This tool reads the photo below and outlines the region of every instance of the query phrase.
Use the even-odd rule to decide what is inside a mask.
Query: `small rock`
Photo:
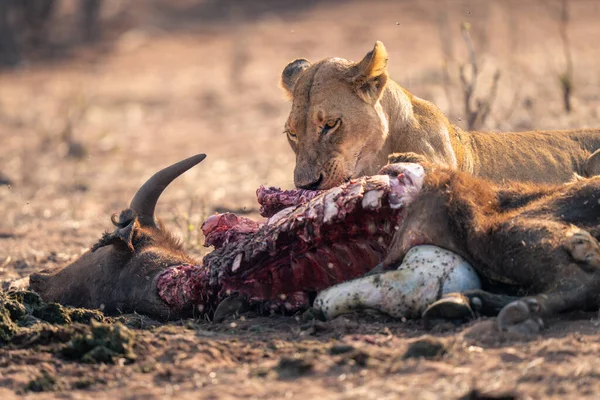
[[[70,342],[62,349],[62,355],[70,359],[80,360],[87,363],[106,363],[115,364],[118,359],[123,358],[128,362],[132,362],[136,359],[136,355],[133,350],[135,342],[135,333],[119,323],[109,324],[99,323],[92,319],[91,322],[91,329],[84,333],[74,336]]]
[[[487,394],[483,393],[476,389],[470,390],[470,392],[459,398],[459,400],[517,400],[519,397],[515,393]]]
[[[322,310],[314,308],[315,307],[310,307],[302,314],[301,319],[303,321],[310,321],[315,320],[322,321],[326,321],[327,319],[325,315]]]
[[[82,143],[74,141],[69,141],[68,145],[67,156],[68,157],[77,159],[81,159],[85,158],[88,154],[88,152],[86,148]]]
[[[338,345],[333,345],[330,350],[330,354],[335,355],[344,354],[342,353],[347,353],[355,349],[354,346],[349,345],[345,344],[336,344]]]
[[[423,358],[430,359],[440,357],[447,353],[448,350],[444,342],[436,338],[430,337],[425,337],[412,342],[409,346],[407,350],[403,356],[404,359],[413,358]]]
[[[357,365],[361,367],[366,367],[370,358],[370,354],[362,350],[358,349],[355,349],[349,352],[344,353],[340,360],[338,360],[338,364]]]
[[[46,371],[42,371],[42,375],[33,379],[27,384],[25,388],[25,392],[44,392],[53,391],[58,389],[58,381],[56,376]]]
[[[314,360],[304,357],[283,357],[276,368],[278,375],[280,379],[284,379],[295,378],[310,373],[314,368]]]
[[[13,183],[11,179],[10,179],[5,175],[0,172],[0,186],[4,185],[9,186]]]

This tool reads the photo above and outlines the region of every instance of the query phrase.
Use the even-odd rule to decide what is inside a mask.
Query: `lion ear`
[[[294,87],[298,79],[302,72],[311,66],[311,64],[308,60],[304,59],[297,59],[287,65],[282,72],[280,83],[281,88],[283,89],[287,97],[290,99],[292,98],[293,94]]]
[[[387,71],[388,54],[382,42],[377,41],[374,46],[373,50],[366,54],[366,56],[352,68],[351,83],[354,85],[357,92],[366,102],[375,103],[381,96],[387,81],[388,76]]]

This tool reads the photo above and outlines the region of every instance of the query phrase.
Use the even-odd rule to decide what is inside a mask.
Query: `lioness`
[[[431,162],[459,169],[497,182],[507,179],[543,183],[561,183],[571,180],[575,175],[590,176],[600,173],[600,130],[541,131],[501,133],[467,132],[452,124],[434,104],[415,96],[387,77],[388,54],[383,44],[378,41],[372,50],[358,63],[339,58],[331,58],[312,64],[307,59],[297,59],[286,66],[282,73],[280,85],[294,103],[285,127],[288,140],[296,156],[294,178],[296,187],[310,189],[328,189],[354,177],[373,174],[386,164],[390,153],[408,153],[405,161],[417,161],[420,156]]]

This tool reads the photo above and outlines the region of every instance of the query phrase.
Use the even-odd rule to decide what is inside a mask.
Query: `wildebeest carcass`
[[[107,234],[82,257],[63,268],[34,274],[30,277],[31,286],[46,300],[70,305],[126,312],[135,311],[164,319],[177,318],[199,312],[211,316],[223,299],[236,296],[254,304],[265,303],[293,311],[309,305],[311,293],[320,292],[314,304],[324,310],[327,302],[342,286],[327,287],[346,281],[343,294],[349,299],[336,303],[340,310],[359,294],[374,294],[369,301],[350,306],[374,307],[389,312],[418,299],[421,303],[404,309],[406,315],[425,307],[450,291],[464,292],[463,306],[481,305],[480,309],[492,314],[502,310],[498,319],[501,327],[511,329],[538,329],[538,317],[571,308],[597,306],[600,254],[597,240],[600,191],[600,179],[591,179],[558,186],[511,184],[499,187],[467,174],[425,164],[427,172],[417,163],[394,163],[383,169],[382,175],[361,178],[321,193],[263,191],[259,193],[267,221],[256,223],[231,215],[222,215],[208,219],[204,226],[208,242],[217,248],[200,263],[185,254],[181,246],[154,218],[154,208],[160,194],[171,181],[205,157],[199,154],[156,173],[136,194],[129,208],[113,219],[117,230]],[[438,283],[427,287],[428,295],[410,291],[416,283],[410,276],[389,272],[357,279],[382,260],[382,267],[396,268],[410,249],[427,244],[437,246],[438,267],[429,276]],[[522,287],[534,296],[522,298],[473,290],[478,287],[464,260],[471,264],[481,277]],[[424,312],[427,317],[444,312],[450,300],[443,298]],[[377,293],[392,286],[399,295],[386,297],[388,308],[382,307]],[[421,274],[429,261],[416,269],[409,259],[401,267]],[[371,284],[362,286],[366,278]]]

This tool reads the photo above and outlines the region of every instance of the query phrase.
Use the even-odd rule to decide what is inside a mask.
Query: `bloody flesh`
[[[157,281],[160,296],[171,307],[201,306],[203,310],[212,310],[221,299],[234,292],[254,302],[266,302],[289,310],[308,305],[308,292],[321,290],[337,283],[363,275],[381,261],[400,219],[399,206],[393,202],[406,190],[406,181],[385,175],[378,175],[354,180],[328,191],[314,192],[303,190],[282,191],[274,188],[259,188],[257,195],[263,215],[270,219],[259,222],[227,213],[209,217],[202,226],[207,245],[215,246],[215,250],[203,258],[203,266],[175,266],[164,272]]]

